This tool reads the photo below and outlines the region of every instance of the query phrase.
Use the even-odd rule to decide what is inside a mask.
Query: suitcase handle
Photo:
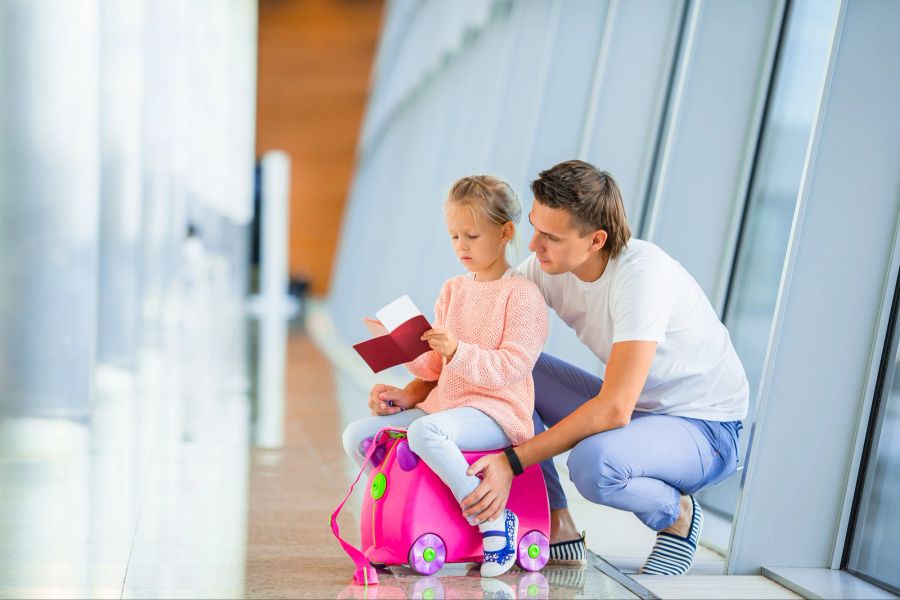
[[[340,534],[337,522],[338,516],[351,495],[355,486],[359,481],[375,450],[386,440],[399,439],[399,436],[392,436],[391,433],[401,434],[405,437],[405,430],[392,427],[385,427],[375,434],[373,441],[366,454],[364,463],[344,498],[331,515],[331,528],[333,534],[343,549],[355,564],[355,570],[353,578],[354,584],[366,586],[379,584],[376,570],[368,561],[363,552],[342,538]]]

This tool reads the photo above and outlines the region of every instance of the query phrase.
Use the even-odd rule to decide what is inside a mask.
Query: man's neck
[[[608,264],[609,258],[609,253],[602,250],[588,258],[582,265],[572,271],[577,278],[588,283],[596,281],[603,275]]]

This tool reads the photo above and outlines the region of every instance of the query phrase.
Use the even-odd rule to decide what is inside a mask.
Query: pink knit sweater
[[[438,385],[418,407],[428,413],[463,406],[477,408],[491,417],[499,424],[513,445],[519,445],[534,435],[532,416],[534,401],[533,369],[547,336],[547,308],[542,295],[534,283],[511,270],[504,278],[482,283],[464,275],[445,281],[435,307],[435,325],[450,330],[458,339],[458,348],[449,363],[437,351],[429,351],[406,365],[414,375],[425,380],[438,380]]]

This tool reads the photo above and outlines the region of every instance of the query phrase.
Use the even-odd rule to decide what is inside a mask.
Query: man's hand
[[[421,339],[428,342],[429,346],[434,350],[446,357],[448,361],[452,359],[457,349],[458,345],[457,339],[450,331],[443,328],[433,327],[422,335]]]
[[[481,472],[483,479],[474,491],[461,502],[465,517],[474,517],[478,523],[494,519],[500,516],[506,507],[513,478],[513,473],[507,458],[503,453],[487,454],[474,462],[467,471],[468,476]]]

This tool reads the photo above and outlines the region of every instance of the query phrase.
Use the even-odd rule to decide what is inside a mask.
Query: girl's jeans
[[[352,422],[344,431],[343,444],[345,451],[359,466],[363,466],[364,455],[360,453],[359,446],[362,441],[387,426],[406,428],[409,446],[438,476],[450,489],[459,503],[476,488],[480,480],[475,476],[465,474],[469,466],[461,451],[478,451],[502,449],[510,444],[506,435],[496,422],[483,412],[471,407],[459,407],[429,414],[419,409],[406,410],[393,415],[369,417]]]

